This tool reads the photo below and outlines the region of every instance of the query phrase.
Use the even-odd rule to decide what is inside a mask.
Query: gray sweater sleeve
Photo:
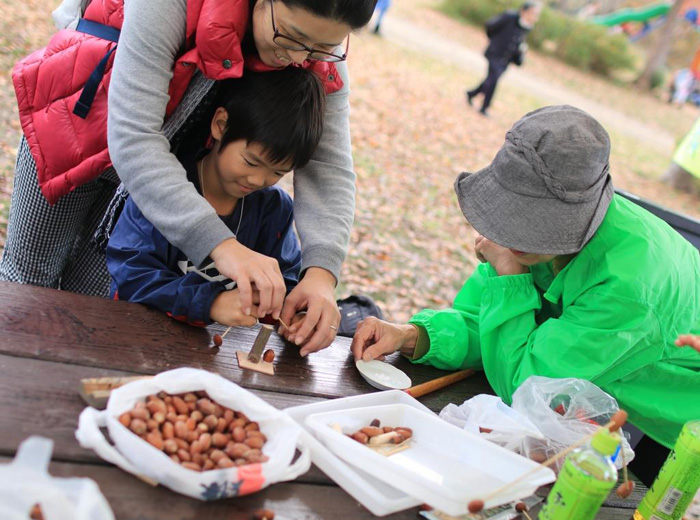
[[[185,39],[186,15],[186,0],[126,0],[125,5],[125,18],[115,59],[109,92],[108,141],[112,162],[139,209],[174,246],[180,249],[196,264],[200,264],[219,243],[233,235],[208,204],[187,180],[185,171],[176,158],[169,150],[169,144],[162,132],[162,128],[173,66]],[[349,82],[346,65],[339,62],[338,70],[345,84],[344,88],[328,97],[321,143],[311,162],[294,173],[295,199],[295,219],[302,246],[302,268],[323,267],[339,278],[340,268],[346,254],[354,213],[355,177],[352,160],[349,127]]]
[[[316,152],[308,165],[294,172],[294,206],[296,227],[301,240],[302,256],[302,270],[312,267],[321,267],[328,270],[339,280],[340,269],[347,252],[350,233],[354,217],[355,193],[355,176],[353,164],[349,124],[349,86],[350,82],[346,62],[335,64],[344,83],[343,88],[327,97],[323,136]]]
[[[187,179],[185,170],[170,150],[169,142],[162,133],[163,124],[173,66],[185,39],[186,17],[186,0],[126,0],[125,5],[125,16],[114,63],[109,93],[108,122],[108,144],[113,165],[137,206],[148,220],[176,247],[180,249],[196,264],[201,264],[214,247],[233,235],[213,209]]]

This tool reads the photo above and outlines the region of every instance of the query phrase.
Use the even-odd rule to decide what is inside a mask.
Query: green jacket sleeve
[[[426,347],[427,353],[422,356],[414,356],[413,362],[429,364],[441,369],[452,370],[462,368],[482,368],[481,361],[479,330],[479,316],[481,301],[486,279],[496,274],[489,264],[480,264],[471,277],[467,280],[455,299],[451,309],[439,310],[424,310],[413,316],[409,322],[419,327],[420,332],[426,331],[430,343]]]
[[[493,269],[484,264],[467,281],[455,300],[453,308],[442,311],[423,311],[412,318],[411,323],[424,328],[431,339],[428,353],[414,362],[427,363],[446,370],[482,366],[494,391],[508,403],[519,385],[532,374],[555,378],[570,377],[588,379],[600,387],[617,380],[662,357],[663,343],[657,318],[647,305],[615,295],[611,287],[593,287],[568,304],[561,315],[538,324],[537,315],[542,307],[542,298],[534,283],[532,275],[497,276]]]

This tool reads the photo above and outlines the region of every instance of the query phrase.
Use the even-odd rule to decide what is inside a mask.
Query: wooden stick
[[[605,425],[582,438],[557,454],[548,459],[539,466],[534,468],[512,481],[507,483],[494,491],[482,499],[484,503],[496,496],[505,490],[524,480],[541,469],[541,467],[548,467],[562,458],[578,447],[588,442],[602,428],[609,428],[613,426],[617,428],[621,427],[624,423],[624,420],[620,425],[613,415],[613,419]],[[615,415],[619,413],[618,411]]]
[[[278,320],[285,328],[285,329],[289,330],[291,328],[280,318],[279,317]]]
[[[412,387],[405,390],[405,392],[415,398],[443,388],[454,383],[462,380],[474,374],[476,372],[470,368],[466,370],[463,370],[444,376],[432,380]]]
[[[222,340],[226,335],[230,330],[231,330],[232,326],[229,326],[226,330],[221,336]]]

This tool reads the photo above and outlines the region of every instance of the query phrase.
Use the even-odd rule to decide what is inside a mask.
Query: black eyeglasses
[[[342,55],[340,55],[310,47],[303,43],[279,32],[276,26],[274,16],[274,7],[273,9],[274,0],[270,0],[271,11],[272,27],[274,32],[273,41],[281,47],[289,50],[298,51],[304,50],[308,52],[308,59],[329,62],[338,62],[346,60],[349,48],[349,35],[347,36],[345,51]]]

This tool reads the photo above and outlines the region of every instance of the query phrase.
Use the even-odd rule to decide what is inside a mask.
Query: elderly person
[[[602,126],[585,112],[569,106],[553,106],[530,112],[514,125],[491,165],[475,174],[462,173],[454,184],[463,214],[478,233],[475,252],[482,262],[455,298],[451,309],[420,311],[404,326],[369,318],[360,325],[351,346],[356,359],[371,360],[399,350],[416,363],[426,363],[443,369],[482,368],[496,393],[508,403],[517,387],[531,375],[559,378],[573,377],[589,380],[616,398],[629,413],[630,421],[658,444],[672,447],[684,422],[700,416],[700,357],[691,349],[678,349],[673,343],[680,333],[700,332],[700,257],[697,250],[662,220],[614,193],[609,168],[610,140]]]

